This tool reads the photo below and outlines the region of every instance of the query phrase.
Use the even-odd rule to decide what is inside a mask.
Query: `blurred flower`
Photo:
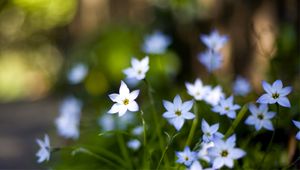
[[[139,140],[135,139],[128,141],[127,144],[128,147],[133,150],[138,150],[140,148],[141,144],[141,142]]]
[[[297,128],[300,129],[300,121],[298,121],[292,120],[292,121]],[[300,131],[298,131],[296,135],[296,137],[299,141],[300,139]]]
[[[107,113],[111,113],[109,114],[119,113],[119,116],[123,116],[126,112],[128,110],[132,112],[138,111],[139,109],[139,107],[135,100],[138,96],[139,94],[139,90],[135,90],[131,92],[129,90],[126,84],[122,81],[121,82],[120,88],[119,90],[119,94],[114,93],[109,95],[110,99],[114,102],[116,102]]]
[[[268,105],[264,104],[261,104],[258,109],[254,104],[250,104],[249,107],[249,111],[250,109],[251,115],[246,119],[245,123],[249,125],[255,125],[255,127],[256,131],[260,130],[263,127],[268,130],[273,130],[273,126],[271,120],[276,114],[275,112],[268,112]]]
[[[136,127],[132,130],[132,134],[138,136],[142,134],[144,129],[143,126],[138,126]]]
[[[99,118],[98,122],[102,129],[102,130],[106,131],[110,131],[115,129],[115,121],[112,115],[109,115],[105,114],[103,115]]]
[[[223,138],[223,135],[222,134],[218,132],[219,126],[219,124],[217,123],[211,126],[204,120],[206,119],[202,119],[201,129],[203,133],[202,140],[203,138],[203,141],[207,143],[213,141],[217,138],[219,138],[219,139]]]
[[[188,94],[194,97],[195,99],[196,100],[201,101],[199,100],[203,100],[210,90],[210,87],[206,86],[203,86],[202,82],[199,78],[197,79],[196,79],[194,84],[189,83],[185,83],[187,90]]]
[[[251,86],[247,79],[246,79],[242,77],[238,76],[234,83],[233,88],[234,94],[237,95],[245,96],[246,95],[251,91]]]
[[[217,51],[221,49],[225,44],[228,40],[228,37],[227,36],[223,36],[219,34],[217,30],[213,30],[210,34],[211,35],[201,35],[200,38],[201,40],[207,47],[208,48],[213,51]]]
[[[213,106],[217,105],[221,99],[222,98],[224,97],[224,92],[223,94],[221,86],[217,86],[213,89],[210,88],[210,90],[208,94],[204,99],[207,103]]]
[[[209,155],[208,154],[208,149],[214,147],[214,143],[212,142],[207,142],[209,143],[203,142],[202,142],[200,146],[201,146],[201,148],[198,153],[198,158],[207,162],[211,162],[211,159]]]
[[[158,31],[157,31],[152,34],[153,35],[146,36],[144,43],[142,48],[145,53],[160,54],[164,53],[166,49],[170,44],[171,43],[171,39],[169,37]]]
[[[83,64],[78,64],[76,65],[72,68],[68,74],[68,79],[71,84],[77,84],[81,82],[86,76],[88,72],[88,68]]]
[[[258,103],[267,104],[272,104],[277,103],[282,106],[285,107],[291,107],[290,103],[287,97],[284,96],[286,96],[292,91],[292,87],[289,86],[284,88],[281,80],[276,80],[272,85],[272,86],[265,81],[262,82],[262,85],[264,89],[267,93],[262,95],[257,101]]]
[[[208,71],[211,72],[220,68],[222,64],[222,56],[217,52],[208,50],[202,53],[198,54],[198,59],[200,62],[201,63],[205,66]]]
[[[199,161],[197,161],[197,160],[193,162],[189,169],[190,170],[202,170],[203,169],[202,166]]]
[[[213,163],[213,168],[215,169],[219,169],[224,166],[226,166],[229,168],[233,168],[234,162],[234,160],[238,159],[244,156],[245,156],[246,152],[241,149],[237,148],[235,148],[235,142],[236,138],[235,135],[233,135],[226,140],[226,141],[219,139],[214,140],[215,146],[211,148],[210,147],[208,151],[210,156],[211,156],[214,158]]]
[[[37,158],[38,156],[38,161],[36,162],[40,163],[46,160],[47,161],[49,161],[50,157],[50,142],[49,138],[47,134],[45,134],[44,141],[40,140],[41,139],[36,139],[36,141],[38,144],[40,148],[38,152],[36,154]]]
[[[58,118],[56,118],[55,122],[58,132],[59,135],[64,137],[67,138],[77,139],[79,136],[79,129],[80,117],[82,105],[81,101],[73,97],[67,97],[62,103],[60,107],[60,114]]]
[[[98,119],[98,123],[100,127],[101,127],[103,131],[111,131],[117,129],[125,130],[126,129],[135,122],[135,118],[133,114],[134,113],[129,112],[125,112],[127,113],[120,117],[115,117],[109,114],[104,114]]]
[[[240,108],[240,106],[236,104],[233,104],[233,100],[234,100],[233,96],[229,96],[231,97],[226,98],[228,99],[222,98],[218,105],[214,106],[212,110],[213,111],[219,113],[221,115],[222,115],[226,114],[229,118],[234,119],[236,116],[236,112],[234,111]]]
[[[177,158],[178,158],[176,162],[182,164],[187,165],[185,166],[190,166],[197,158],[197,153],[190,150],[191,149],[187,146],[186,146],[183,152],[176,152]]]
[[[145,75],[146,73],[149,69],[149,57],[147,56],[141,60],[140,61],[133,57],[131,61],[132,67],[128,68],[123,71],[126,75],[128,79],[134,79],[141,80],[145,78]]]
[[[164,100],[163,103],[164,106],[167,111],[163,114],[163,117],[169,120],[169,124],[170,122],[176,129],[178,131],[181,129],[184,123],[185,119],[194,119],[195,115],[193,113],[189,112],[191,109],[193,105],[193,101],[187,101],[183,103],[179,95],[176,95],[176,96],[173,101],[173,103]]]

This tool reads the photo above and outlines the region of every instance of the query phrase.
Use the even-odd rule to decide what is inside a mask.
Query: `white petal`
[[[249,104],[248,109],[249,107],[250,112],[254,115],[255,115],[259,112],[258,111],[257,107],[253,104],[251,104],[253,103]]]
[[[182,115],[183,118],[188,119],[194,119],[195,117],[195,115],[193,113],[189,112],[183,112]]]
[[[230,112],[226,112],[228,113],[226,114],[229,118],[233,119],[236,118],[236,112],[234,111],[228,111]]]
[[[119,117],[123,116],[127,111],[127,107],[124,105],[120,105],[119,108]]]
[[[283,86],[283,85],[281,80],[277,80],[272,84],[272,88],[276,90],[277,91],[281,90]]]
[[[262,85],[264,90],[268,93],[271,94],[273,91],[272,86],[268,83],[266,81],[262,81]]]
[[[262,126],[267,129],[273,131],[274,129],[271,121],[269,120],[263,120],[263,122]]]
[[[131,78],[135,77],[136,73],[134,70],[135,69],[130,68],[126,68],[128,69],[123,70],[123,73],[129,78]]]
[[[119,94],[113,93],[114,94],[110,94],[109,97],[113,102],[118,102],[118,100]]]
[[[224,163],[227,167],[232,168],[233,166],[233,160],[227,157],[228,158],[224,158]]]
[[[207,123],[205,119],[202,119],[201,129],[203,133],[210,131],[210,127],[208,123]]]
[[[173,124],[178,132],[182,127],[184,123],[184,119],[178,117],[176,118],[175,118],[172,120]]]
[[[129,111],[134,112],[138,111],[139,110],[139,106],[138,106],[137,102],[133,101],[131,102],[130,102],[128,106],[127,106]]]
[[[246,154],[246,152],[241,149],[235,148],[231,150],[230,154],[231,158],[236,159],[240,159],[240,158],[245,156]]]
[[[191,109],[193,106],[193,101],[191,100],[189,101],[187,101],[183,103],[181,108],[182,112],[188,112],[190,109],[191,111]]]
[[[129,96],[129,100],[135,100],[138,96],[140,91],[139,90],[135,90],[131,92]]]
[[[222,158],[218,157],[214,160],[213,164],[213,168],[216,169],[218,169],[224,166],[224,162]]]
[[[120,108],[120,104],[116,104],[118,103],[114,104],[108,112],[109,114],[113,114],[119,112]]]
[[[270,102],[273,98],[268,94],[263,94],[256,102],[265,104],[270,103]]]
[[[170,101],[163,100],[163,104],[166,110],[167,110],[171,112],[175,112],[174,106],[173,103],[169,102]]]
[[[292,87],[288,86],[290,87],[286,87],[280,90],[279,94],[281,95],[279,96],[285,96],[289,94],[292,90]]]
[[[292,121],[296,127],[300,129],[300,121],[298,121],[292,120]]]
[[[210,127],[211,133],[214,133],[218,131],[219,127],[219,123],[217,123],[215,124]]]
[[[163,117],[169,119],[169,118],[173,118],[177,117],[176,113],[175,115],[174,112],[165,112],[163,115]]]
[[[264,115],[265,119],[271,119],[277,114],[274,112],[266,112]]]
[[[299,141],[300,139],[300,133],[299,131],[296,135],[296,137]]]
[[[122,96],[127,96],[129,94],[129,90],[126,84],[122,81],[121,82],[120,89],[119,90],[119,94]]]
[[[174,105],[175,108],[180,107],[181,107],[182,103],[182,101],[179,95],[176,95],[173,101]]]
[[[245,124],[250,125],[254,125],[256,122],[256,118],[253,116],[251,115],[246,119]]]

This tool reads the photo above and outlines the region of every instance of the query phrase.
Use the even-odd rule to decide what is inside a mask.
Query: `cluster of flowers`
[[[245,156],[246,152],[236,147],[236,135],[234,134],[227,138],[218,131],[220,125],[218,123],[210,125],[206,120],[202,119],[201,128],[203,134],[201,140],[200,149],[192,150],[187,145],[182,152],[176,152],[177,159],[176,163],[184,164],[188,168],[194,170],[203,168],[199,160],[205,161],[212,167],[208,169],[218,169],[224,166],[231,168],[234,166],[234,160],[239,159]],[[204,85],[199,77],[194,83],[186,83],[187,92],[194,100],[183,101],[179,95],[174,96],[173,102],[165,100],[162,101],[163,105],[166,110],[162,115],[179,132],[183,126],[186,120],[190,120],[197,119],[194,113],[190,112],[196,100],[197,101],[203,101],[212,106],[212,111],[226,116],[231,119],[236,119],[236,111],[241,107],[235,103],[233,95],[226,98],[222,90],[221,86],[212,87],[208,85]],[[263,128],[270,130],[274,130],[271,120],[277,113],[268,110],[268,104],[272,104],[276,103],[284,107],[291,107],[290,102],[286,96],[291,92],[292,87],[283,87],[282,81],[278,80],[271,85],[264,81],[262,83],[263,88],[266,92],[256,102],[261,104],[258,107],[254,104],[250,104],[249,108],[251,115],[246,119],[245,123],[249,125],[253,125],[257,131]],[[80,115],[82,103],[74,98],[68,98],[63,104],[60,111],[60,116],[56,120],[59,135],[69,138],[77,139],[79,135],[79,128]],[[136,100],[140,93],[140,90],[130,90],[124,81],[121,81],[119,93],[110,94],[109,97],[114,103],[108,112],[110,114],[118,114],[121,118],[128,112],[136,112],[140,110]],[[134,58],[131,61],[131,67],[123,71],[127,78],[139,81],[145,79],[147,73],[149,69],[149,57],[147,56],[141,60]],[[220,60],[218,50],[227,42],[227,37],[220,37],[216,30],[209,36],[204,36],[200,39],[206,44],[209,49],[206,53],[210,53],[210,60]],[[49,137],[45,135],[44,141],[37,139],[40,149],[37,154],[39,163],[49,159],[51,151]],[[243,79],[238,79],[237,86],[245,85],[246,88],[234,90],[239,91],[242,96],[249,92],[250,84]],[[170,40],[165,40],[161,39],[161,33],[155,33],[154,38],[147,38],[151,41],[159,42],[165,46],[168,46]],[[73,70],[70,81],[74,83],[80,82],[85,75]],[[137,150],[141,145],[139,140],[134,139],[128,142],[128,147]],[[134,132],[137,136],[143,132],[143,127],[140,126],[134,129]],[[143,49],[150,52],[152,48],[147,42]],[[164,51],[158,47],[154,46],[154,53],[159,53]],[[293,121],[296,126],[300,129],[300,122]],[[204,61],[203,56],[200,62],[207,66]],[[216,66],[210,67],[207,69],[212,71]],[[300,131],[296,136],[300,141]]]

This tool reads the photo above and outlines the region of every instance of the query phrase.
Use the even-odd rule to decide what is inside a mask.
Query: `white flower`
[[[40,148],[38,152],[37,151],[36,155],[38,158],[37,162],[40,163],[46,160],[47,161],[49,161],[50,157],[50,142],[49,138],[47,134],[45,134],[44,141],[40,140],[41,139],[36,139],[36,141],[38,144]]]
[[[277,80],[271,85],[264,81],[263,80],[262,85],[264,89],[267,93],[261,96],[257,101],[258,103],[267,104],[272,104],[277,103],[282,106],[285,107],[291,107],[290,103],[287,97],[286,96],[292,91],[292,87],[289,86],[284,88],[281,80]]]
[[[176,96],[173,101],[173,103],[164,100],[163,103],[163,104],[167,111],[163,114],[163,117],[169,120],[169,124],[170,122],[176,129],[178,131],[181,129],[184,123],[185,119],[194,119],[195,117],[195,115],[193,113],[189,112],[193,105],[193,101],[187,101],[183,103],[179,95],[176,95]]]
[[[214,106],[212,110],[213,111],[219,113],[221,115],[222,115],[226,114],[229,118],[234,119],[236,117],[236,113],[235,111],[240,108],[240,106],[236,104],[233,104],[233,96],[231,96],[226,99],[221,99],[221,100],[218,105]]]
[[[200,79],[196,79],[194,84],[188,83],[185,84],[187,89],[188,94],[194,97],[196,101],[197,100],[199,101],[202,100],[207,96],[210,91],[210,87],[206,86],[203,85],[201,80]]]
[[[251,86],[247,79],[246,79],[242,77],[238,76],[234,83],[233,88],[234,94],[237,95],[245,96],[246,95],[251,91]]]
[[[79,130],[80,116],[81,112],[82,104],[79,100],[73,97],[67,97],[63,102],[60,108],[60,114],[58,118],[56,118],[55,122],[58,132],[59,135],[64,137],[67,138],[77,139],[79,136]]]
[[[135,90],[131,92],[129,90],[126,84],[122,81],[121,82],[120,88],[119,90],[119,94],[114,93],[109,95],[110,99],[115,103],[108,112],[109,114],[119,113],[119,116],[123,116],[126,112],[128,110],[132,112],[135,112],[139,110],[139,107],[136,101],[134,100],[138,97],[139,93],[139,90]]]
[[[211,89],[208,94],[204,99],[207,103],[213,106],[217,105],[221,99],[222,98],[225,96],[223,92],[222,93],[222,88],[219,86],[217,86],[213,89],[209,88]]]
[[[123,71],[126,75],[128,79],[134,79],[141,80],[145,78],[146,73],[149,69],[149,57],[147,56],[141,60],[140,61],[133,57],[131,61],[132,67],[128,68]]]
[[[202,166],[199,161],[194,161],[188,170],[202,170],[203,169]]]
[[[202,136],[203,141],[207,143],[213,141],[217,138],[221,139],[222,137],[223,139],[223,135],[219,132],[218,131],[219,127],[219,123],[217,123],[213,125],[210,126],[205,120],[206,119],[202,119],[201,129],[203,133],[203,138]]]
[[[225,141],[218,139],[214,141],[215,145],[214,147],[210,148],[209,149],[209,155],[214,158],[213,163],[213,168],[215,169],[219,169],[224,166],[226,166],[230,168],[233,168],[234,162],[234,160],[242,158],[246,153],[242,149],[236,148],[235,147],[235,142],[236,138],[235,135],[233,135],[230,137]]]
[[[217,30],[213,30],[210,34],[211,35],[204,35],[200,36],[200,38],[205,45],[211,50],[216,51],[220,50],[225,44],[228,40],[228,37],[227,36],[223,36],[219,34]]]
[[[268,130],[274,130],[272,123],[270,119],[271,119],[277,114],[274,112],[268,112],[268,105],[264,104],[261,104],[258,109],[254,104],[250,104],[249,107],[249,111],[250,109],[251,115],[246,119],[245,123],[249,125],[255,125],[255,127],[256,131],[261,130],[259,129],[264,128]]]
[[[141,144],[141,142],[139,140],[135,139],[128,141],[127,144],[128,147],[133,150],[138,150],[140,148]]]
[[[190,150],[191,149],[187,146],[186,146],[183,152],[176,152],[177,158],[178,158],[176,162],[182,164],[187,165],[185,166],[189,166],[196,160],[197,156],[197,153]]]
[[[82,64],[78,64],[76,65],[72,68],[68,74],[68,79],[71,84],[77,84],[81,82],[86,76],[88,71],[88,67],[87,69],[86,65]]]
[[[222,64],[223,60],[221,54],[220,54],[217,52],[208,50],[202,53],[198,54],[198,59],[200,62],[200,63],[204,65],[209,72],[211,72],[220,68]]]
[[[299,129],[300,129],[300,121],[298,121],[292,120],[295,126]],[[300,131],[298,131],[296,135],[296,139],[300,140]]]
[[[171,42],[170,38],[158,31],[157,31],[152,34],[153,35],[146,36],[144,43],[142,48],[145,53],[160,54],[164,53],[166,49],[169,45]]]

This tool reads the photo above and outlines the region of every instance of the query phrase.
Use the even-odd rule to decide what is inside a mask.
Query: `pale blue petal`
[[[228,113],[227,111],[227,116],[232,119],[234,119],[236,116],[236,112],[234,111],[229,111]]]
[[[189,119],[194,119],[195,117],[196,116],[192,113],[190,112],[183,112],[182,115],[183,118],[187,119],[191,120]]]
[[[174,127],[175,125],[176,130],[179,131],[182,127],[184,123],[184,119],[180,118],[174,118],[173,122],[172,120]]]
[[[210,130],[212,134],[218,131],[219,127],[219,123],[215,124],[210,127]]]
[[[279,102],[277,103],[284,107],[291,107],[291,105],[287,97],[280,97],[277,102]]]
[[[268,93],[270,94],[274,91],[273,90],[270,84],[265,81],[262,81],[262,85],[264,90]]]
[[[289,94],[292,90],[292,87],[288,86],[289,87],[286,87],[280,90],[279,92],[280,96],[285,96]]]
[[[232,168],[233,168],[233,160],[227,157],[228,158],[224,158],[224,163],[227,167]]]
[[[210,127],[208,123],[207,123],[205,119],[202,119],[201,128],[201,129],[203,133],[208,132],[210,131]]]
[[[272,88],[276,91],[280,91],[282,89],[283,85],[281,80],[277,80],[272,84]]]
[[[178,116],[173,112],[165,112],[163,115],[163,117],[169,119],[170,118],[174,118]]]
[[[218,169],[224,166],[224,160],[222,158],[218,157],[214,160],[213,164],[213,168],[216,169]]]
[[[256,118],[254,116],[250,115],[245,121],[245,124],[250,125],[254,125],[256,122]]]
[[[292,120],[292,121],[296,127],[300,129],[300,121],[298,121]]]
[[[182,103],[182,101],[179,95],[176,95],[173,101],[175,109],[176,108],[181,107]]]
[[[277,114],[274,112],[266,112],[264,115],[265,119],[271,119]]]
[[[257,132],[258,131],[262,128],[262,124],[261,123],[257,121],[255,124],[255,128]]]
[[[191,109],[193,106],[193,101],[191,100],[189,101],[187,101],[183,103],[181,108],[182,112],[188,112],[190,109],[191,111]]]
[[[268,105],[266,104],[260,104],[259,109],[258,113],[259,112],[264,113],[268,111]]]
[[[245,156],[246,154],[246,152],[241,149],[235,148],[233,149],[232,149],[230,153],[230,157],[234,159],[239,159]]]
[[[263,120],[262,126],[266,129],[272,131],[274,130],[272,123],[270,120]]]
[[[266,104],[270,102],[273,98],[268,94],[264,94],[260,97],[259,98],[256,102],[259,103]]]
[[[253,115],[257,115],[258,111],[257,107],[253,104],[252,103],[250,104],[249,105],[248,107],[250,111]]]
[[[163,100],[163,105],[167,111],[174,112],[175,112],[174,106],[173,103],[169,102],[170,101]]]
[[[299,131],[296,135],[296,137],[299,141],[300,139],[300,133]]]

